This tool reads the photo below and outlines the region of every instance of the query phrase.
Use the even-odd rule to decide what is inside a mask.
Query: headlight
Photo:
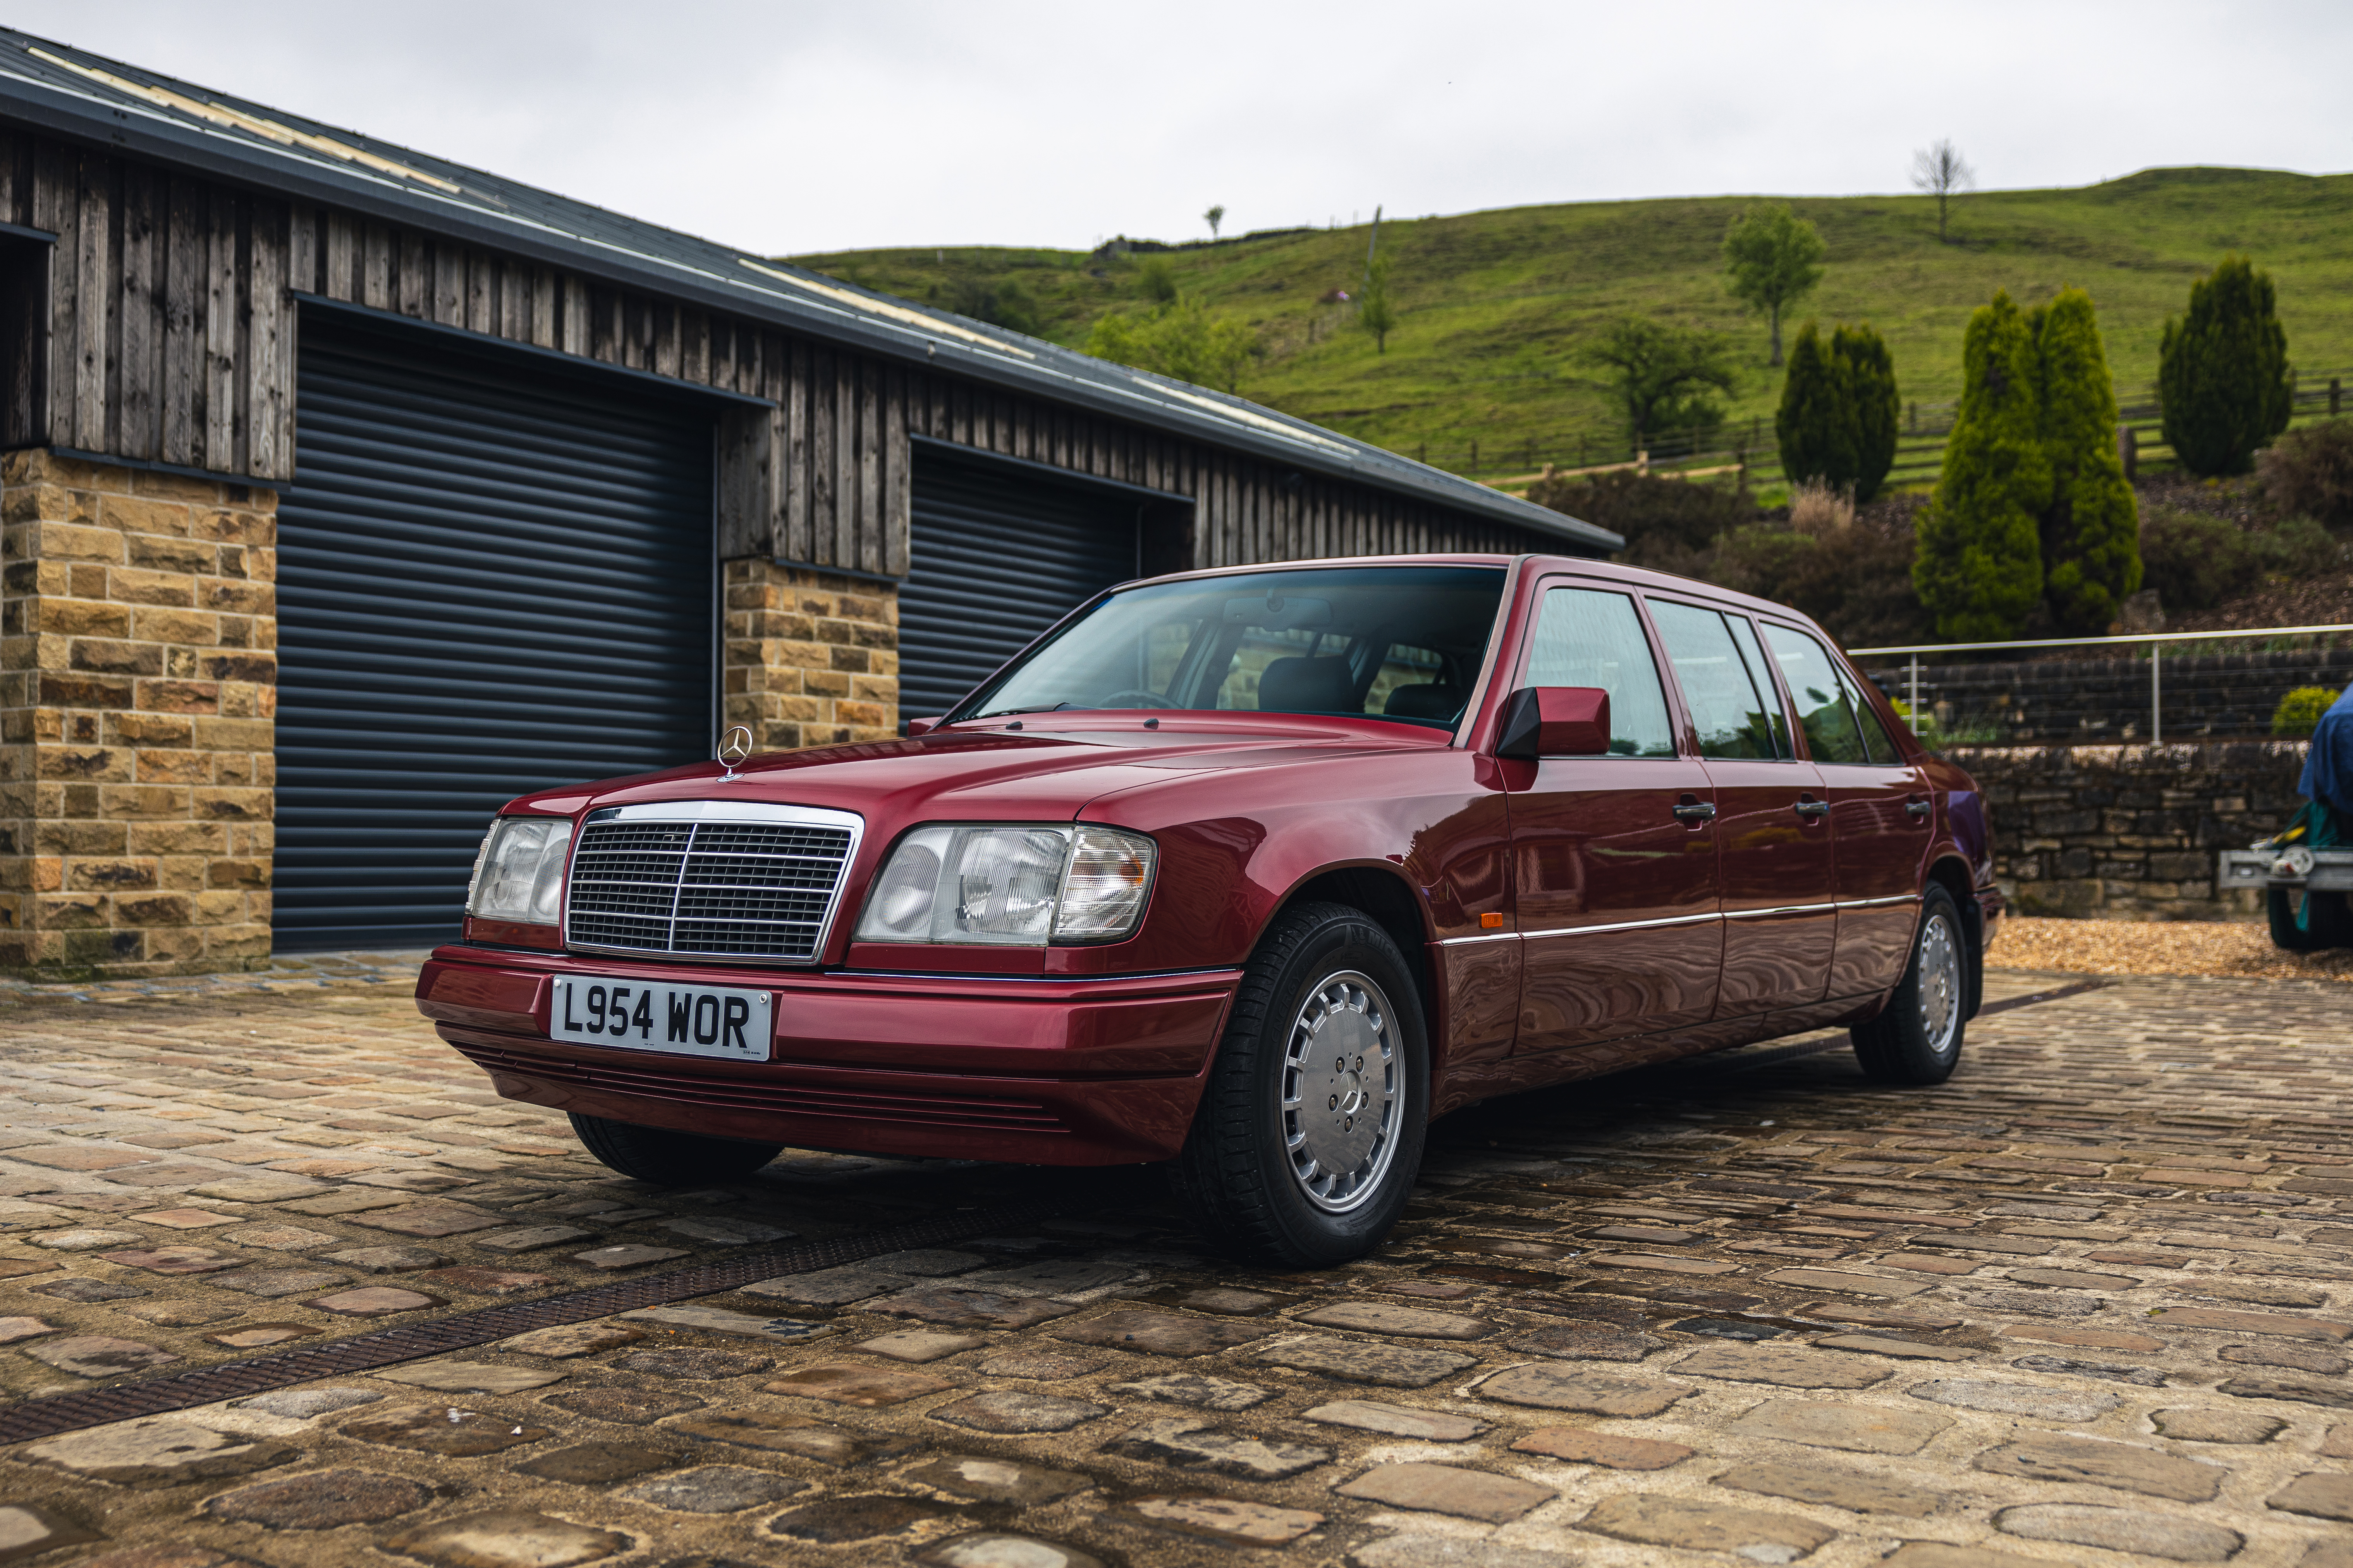
[[[479,918],[554,926],[560,920],[564,883],[572,824],[568,819],[533,818],[501,818],[494,821],[479,852],[465,912]]]
[[[1020,826],[922,827],[902,839],[872,885],[856,934],[861,941],[1044,946],[1050,941],[1081,943],[1118,939],[1132,933],[1143,912],[1152,877],[1156,846],[1149,838],[1101,826]]]

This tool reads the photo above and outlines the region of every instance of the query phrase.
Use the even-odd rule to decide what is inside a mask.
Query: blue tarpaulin
[[[2348,685],[2320,718],[2313,733],[2308,758],[2298,784],[2298,793],[2313,800],[2324,801],[2341,813],[2353,814],[2353,685]]]

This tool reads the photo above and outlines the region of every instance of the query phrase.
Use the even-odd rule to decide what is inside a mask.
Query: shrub
[[[2193,283],[2185,317],[2167,320],[2160,344],[2159,389],[2165,437],[2186,469],[2205,477],[2249,471],[2253,452],[2286,428],[2293,396],[2284,330],[2277,318],[2273,281],[2243,257],[2230,256],[2209,276]]]
[[[2336,701],[2340,694],[2321,686],[2306,686],[2294,689],[2284,695],[2274,710],[2271,727],[2273,736],[2289,738],[2305,738],[2311,736],[2320,717]]]
[[[1622,535],[1628,542],[1618,560],[1695,574],[1695,557],[1712,546],[1720,535],[1754,521],[1757,510],[1746,493],[1701,482],[1660,478],[1623,469],[1588,476],[1557,476],[1540,479],[1530,487],[1529,497],[1538,503]]]
[[[1955,641],[2013,638],[2042,596],[2043,586],[2039,538],[2041,515],[2050,505],[2053,478],[2040,429],[2033,340],[2025,319],[2005,291],[1973,313],[1965,336],[1964,390],[1934,502],[1921,526],[1912,576],[1921,601],[1934,616],[1939,634]]]
[[[2140,552],[2146,567],[2145,583],[2158,591],[2160,604],[2170,609],[2209,609],[2255,587],[2263,573],[2263,562],[2248,534],[2229,520],[2185,509],[2157,506],[2141,523]]]
[[[2310,518],[2293,518],[2268,527],[2242,527],[2228,519],[2186,509],[2158,506],[2142,521],[2140,551],[2147,568],[2146,584],[2158,592],[2160,603],[2173,609],[2210,609],[2256,588],[2269,576],[2306,578],[2342,570],[2348,548]]]
[[[1926,641],[1934,627],[1912,589],[1908,573],[1915,550],[1911,530],[1859,520],[1836,534],[1814,535],[1767,523],[1754,524],[1725,535],[1702,575],[1713,582],[1792,606],[1820,621],[1845,647]]]
[[[1851,492],[1819,480],[1810,480],[1799,484],[1790,503],[1789,526],[1798,533],[1819,537],[1841,533],[1853,526],[1856,504]]]
[[[2353,419],[2334,418],[2283,434],[2274,445],[2258,454],[2255,461],[2262,485],[2268,498],[2284,512],[2306,514],[2330,526],[2353,525]]]
[[[2068,288],[2031,313],[2030,327],[2035,339],[2041,427],[2053,480],[2049,505],[2040,517],[2039,542],[2044,574],[2044,597],[2062,629],[2080,634],[2099,634],[2116,620],[2124,599],[2140,588],[2145,571],[2139,550],[2136,497],[2123,472],[2116,440],[2116,406],[2091,296],[2081,289]]]
[[[1148,255],[1135,269],[1135,287],[1141,298],[1156,304],[1169,304],[1176,301],[1179,291],[1172,261],[1166,255]]]
[[[1839,326],[1826,344],[1811,322],[1801,329],[1791,349],[1776,427],[1783,469],[1794,481],[1819,480],[1851,490],[1858,500],[1870,499],[1893,462],[1901,414],[1890,353],[1871,326]]]
[[[1236,390],[1242,367],[1258,347],[1256,333],[1243,323],[1226,317],[1210,317],[1198,298],[1186,298],[1141,317],[1115,313],[1097,318],[1083,350],[1089,355],[1189,382]]]

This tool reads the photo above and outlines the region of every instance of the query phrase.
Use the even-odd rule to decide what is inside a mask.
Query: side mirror
[[[939,716],[912,718],[906,719],[906,733],[909,737],[920,736],[936,728],[942,720]]]
[[[1565,687],[1529,687],[1515,692],[1508,701],[1496,752],[1501,757],[1531,759],[1543,757],[1599,756],[1609,753],[1611,729],[1609,692],[1600,688]]]

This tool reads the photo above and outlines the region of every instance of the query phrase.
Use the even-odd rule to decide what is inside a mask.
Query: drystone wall
[[[2018,914],[2137,920],[2254,918],[2261,915],[2257,894],[2247,888],[2217,893],[2217,852],[2243,846],[2281,828],[2301,803],[2295,790],[2307,748],[2306,742],[2252,741],[2168,746],[2099,746],[1955,748],[1946,754],[1973,773],[1988,798],[1994,826],[1997,875]]]

